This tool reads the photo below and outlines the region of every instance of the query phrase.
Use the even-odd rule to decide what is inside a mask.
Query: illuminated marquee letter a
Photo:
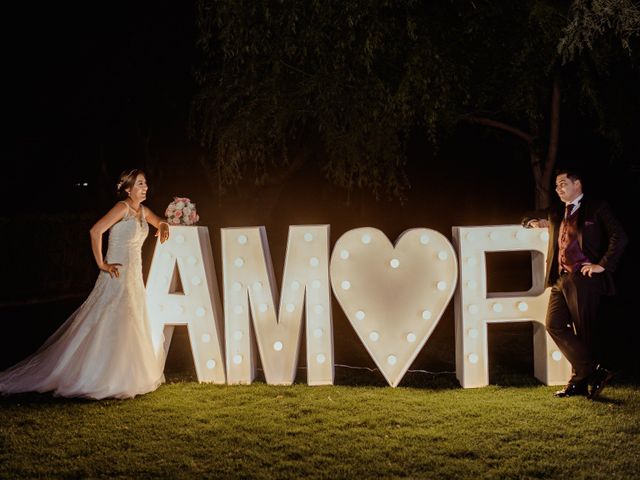
[[[225,383],[225,373],[220,339],[222,330],[222,312],[208,229],[204,227],[186,226],[170,226],[170,239],[163,244],[157,241],[146,289],[148,310],[156,350],[161,347],[160,343],[164,332],[164,355],[168,351],[175,325],[187,325],[195,367],[198,380],[202,382]]]

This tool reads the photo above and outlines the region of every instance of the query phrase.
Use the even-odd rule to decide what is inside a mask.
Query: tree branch
[[[517,128],[504,123],[499,121],[484,117],[479,117],[471,115],[466,115],[462,117],[462,120],[467,122],[491,127],[505,131],[513,134],[517,136],[522,139],[529,144],[533,144],[534,136]]]
[[[549,146],[546,165],[552,167],[555,165],[558,149],[558,148],[560,113],[560,89],[558,79],[556,78],[553,84],[553,88],[551,106],[550,129],[549,142]]]

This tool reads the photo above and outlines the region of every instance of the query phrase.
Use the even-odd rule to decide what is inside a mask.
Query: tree
[[[606,96],[607,81],[612,79],[610,64],[629,62],[631,43],[640,35],[640,10],[633,2],[625,0],[596,0],[591,1],[576,1],[566,13],[553,2],[531,2],[518,24],[523,30],[523,35],[507,35],[518,42],[513,42],[509,53],[493,59],[491,71],[486,71],[487,62],[474,65],[475,77],[481,76],[487,79],[478,83],[469,104],[471,114],[462,117],[467,121],[499,129],[517,136],[524,141],[528,149],[535,186],[535,206],[539,209],[548,207],[551,200],[550,188],[559,146],[561,102],[564,95],[566,104],[586,110],[587,115],[596,115],[600,131],[616,142],[617,128],[611,122],[612,115],[605,111],[612,100]],[[489,17],[479,23],[485,35],[490,24],[492,33],[502,28],[491,16],[491,11]],[[613,79],[621,87],[623,74]]]
[[[390,0],[375,2],[356,0],[328,1],[226,1],[198,0],[198,45],[203,57],[197,76],[201,88],[192,105],[192,134],[210,153],[207,160],[221,189],[250,174],[261,184],[276,170],[287,173],[300,164],[300,158],[311,158],[314,152],[327,177],[339,186],[368,188],[376,194],[402,198],[409,181],[405,174],[407,138],[417,129],[427,135],[435,149],[450,128],[462,120],[498,129],[519,136],[527,145],[536,186],[536,207],[544,207],[550,202],[549,187],[558,147],[561,101],[569,83],[593,110],[602,112],[601,124],[606,120],[596,80],[604,73],[600,59],[630,51],[640,29],[637,5],[630,0],[576,1],[569,10],[563,2],[546,1],[496,2],[487,0],[432,2]]]

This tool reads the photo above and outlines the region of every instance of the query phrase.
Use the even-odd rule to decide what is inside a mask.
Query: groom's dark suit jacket
[[[599,264],[606,269],[603,274],[603,294],[612,295],[615,291],[612,274],[615,270],[626,245],[629,241],[620,223],[613,214],[610,208],[606,202],[588,198],[586,194],[581,201],[580,207],[577,212],[578,218],[578,240],[583,253],[593,263]],[[564,216],[565,206],[561,205],[551,208],[546,212],[549,223],[549,233],[550,237],[545,280],[547,286],[552,286],[557,280],[559,276],[558,257],[558,236],[560,225]],[[525,217],[524,222],[531,219],[533,217]]]

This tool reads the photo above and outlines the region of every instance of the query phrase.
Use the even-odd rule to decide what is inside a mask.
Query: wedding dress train
[[[141,248],[148,233],[148,227],[142,206],[139,218],[129,209],[123,219],[112,226],[110,230],[106,263],[121,263],[119,278],[111,278],[108,273],[101,271],[94,287],[88,298],[44,344],[36,353],[0,374],[0,393],[9,394],[34,391],[41,392],[51,391],[57,396],[99,399],[108,398],[128,398],[155,390],[164,380],[163,371],[163,353],[154,351],[147,314],[142,273]]]

